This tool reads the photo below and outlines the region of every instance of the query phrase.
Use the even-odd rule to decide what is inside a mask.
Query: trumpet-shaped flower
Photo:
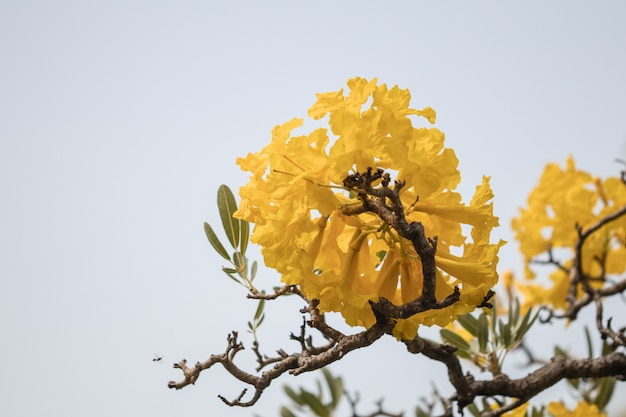
[[[261,246],[265,264],[279,272],[285,284],[298,285],[307,297],[319,300],[319,310],[340,312],[349,325],[369,327],[376,322],[369,303],[383,297],[398,305],[415,300],[422,293],[423,281],[421,260],[410,242],[373,213],[345,214],[344,208],[361,203],[342,184],[347,175],[372,169],[384,169],[406,182],[400,196],[408,222],[421,222],[428,237],[438,237],[436,264],[436,299],[442,300],[459,288],[461,300],[443,309],[423,312],[397,322],[393,333],[399,338],[413,338],[420,324],[446,326],[459,314],[465,314],[484,302],[489,291],[497,282],[496,270],[498,249],[503,243],[492,244],[489,240],[491,230],[499,223],[493,215],[492,194],[487,176],[483,179],[470,203],[466,205],[454,190],[460,181],[457,158],[453,150],[444,146],[444,134],[434,127],[415,127],[419,116],[434,124],[435,112],[429,108],[418,110],[410,108],[410,94],[408,90],[377,84],[377,79],[354,78],[348,81],[349,93],[342,91],[320,94],[307,114],[316,121],[327,117],[329,129],[317,129],[306,135],[298,135],[295,131],[303,125],[302,119],[294,119],[273,129],[271,143],[256,153],[251,153],[237,161],[242,169],[251,173],[250,181],[240,189],[241,205],[235,215],[255,224],[251,240]],[[465,236],[463,225],[468,225],[472,236]]]

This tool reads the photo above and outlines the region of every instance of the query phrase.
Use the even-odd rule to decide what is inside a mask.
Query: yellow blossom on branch
[[[435,297],[441,300],[452,294],[456,287],[460,292],[460,300],[442,309],[425,311],[396,323],[393,334],[399,338],[413,338],[420,324],[446,326],[459,314],[466,314],[484,302],[489,291],[497,282],[498,249],[505,242],[489,243],[490,232],[499,222],[493,215],[489,178],[485,177],[468,205],[454,189],[460,181],[457,158],[453,150],[444,146],[444,134],[436,128],[415,126],[421,116],[432,124],[436,113],[430,108],[419,110],[409,108],[410,94],[408,90],[378,84],[376,79],[353,78],[348,81],[349,92],[340,91],[320,94],[307,115],[316,120],[327,118],[329,129],[322,128],[298,135],[303,119],[294,119],[273,129],[271,143],[259,151],[238,159],[238,166],[251,173],[250,181],[240,189],[241,205],[235,216],[255,224],[251,240],[261,246],[265,264],[279,272],[285,285],[298,285],[308,298],[318,300],[320,312],[341,312],[348,325],[370,327],[376,322],[370,304],[382,296],[398,306],[420,297],[423,286],[422,263],[412,244],[371,211],[348,216],[346,209],[361,202],[342,182],[351,174],[380,169],[406,183],[400,195],[407,222],[421,222],[428,237],[437,239]],[[463,230],[472,230],[467,237]]]
[[[590,404],[584,401],[580,401],[574,410],[570,411],[560,402],[550,402],[547,407],[547,411],[554,417],[606,417],[605,413],[599,411],[598,407],[594,404]]]
[[[626,205],[626,186],[620,178],[610,177],[603,181],[575,167],[574,161],[570,156],[564,169],[555,164],[547,165],[536,188],[529,195],[527,208],[521,209],[519,216],[511,222],[526,262],[526,279],[535,278],[532,262],[541,254],[544,261],[557,263],[561,266],[549,275],[552,286],[546,287],[538,283],[518,283],[518,289],[523,295],[525,306],[544,304],[559,309],[566,309],[566,299],[570,293],[571,273],[576,257],[580,256],[580,267],[588,285],[600,289],[611,275],[623,273],[626,269],[626,216],[622,215],[604,224],[596,231],[587,237],[577,255],[577,246],[582,233],[597,225],[600,221],[625,209]]]

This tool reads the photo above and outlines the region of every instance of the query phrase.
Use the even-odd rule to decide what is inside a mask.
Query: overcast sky
[[[572,154],[580,167],[602,176],[619,173],[615,158],[626,158],[626,3],[565,1],[488,2],[364,1],[5,1],[0,1],[0,326],[3,341],[0,345],[0,415],[16,417],[46,416],[205,416],[278,415],[283,383],[301,384],[312,378],[286,378],[272,385],[255,409],[228,409],[216,396],[236,397],[244,386],[217,367],[203,374],[196,385],[177,392],[167,389],[167,381],[181,376],[170,364],[185,357],[192,363],[224,350],[227,332],[239,329],[249,347],[251,343],[244,330],[256,307],[220,270],[222,261],[209,246],[201,226],[205,220],[219,227],[215,199],[217,187],[224,182],[235,190],[247,181],[234,160],[267,144],[273,127],[294,117],[304,117],[318,92],[339,90],[351,76],[378,77],[380,82],[411,89],[413,108],[432,107],[438,112],[437,126],[446,133],[446,144],[457,151],[463,180],[461,190],[468,201],[483,174],[492,176],[496,211],[503,225],[493,238],[511,239],[509,223],[549,160],[561,163]],[[401,344],[389,339],[349,356],[334,368],[345,376],[350,389],[362,391],[362,413],[383,396],[391,412],[412,408],[429,390],[434,374],[442,374],[441,392],[450,393],[444,367],[407,354]],[[268,353],[277,348],[298,349],[287,337],[300,326],[299,302],[289,302],[285,308],[270,304],[260,338]],[[513,243],[502,249],[501,268],[523,269]],[[259,279],[266,289],[277,284],[276,273],[261,268]],[[582,342],[571,338],[564,347],[578,351]],[[241,353],[242,364],[252,367],[250,350]],[[164,356],[162,363],[152,363],[154,353]]]

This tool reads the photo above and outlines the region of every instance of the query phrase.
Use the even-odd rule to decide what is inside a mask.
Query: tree
[[[444,147],[444,134],[433,127],[414,127],[416,115],[434,124],[436,114],[430,107],[418,111],[409,107],[409,91],[356,77],[348,81],[349,95],[341,91],[319,94],[308,115],[316,121],[327,117],[330,130],[319,128],[306,135],[294,136],[292,131],[302,125],[302,119],[295,119],[274,128],[270,145],[237,161],[242,170],[251,172],[250,182],[240,189],[240,206],[227,186],[219,187],[218,206],[225,233],[235,252],[231,257],[211,226],[204,224],[207,236],[214,249],[231,264],[222,271],[247,289],[249,299],[260,300],[254,318],[247,324],[254,337],[252,349],[258,362],[257,372],[248,372],[235,365],[235,356],[244,347],[236,331],[228,335],[226,350],[190,367],[184,359],[173,366],[183,371],[183,379],[168,385],[179,390],[196,381],[201,372],[219,363],[234,377],[255,389],[234,399],[220,398],[230,406],[253,406],[271,382],[287,372],[296,375],[320,369],[390,334],[411,353],[444,363],[455,392],[439,396],[440,410],[431,405],[415,409],[418,417],[440,412],[447,417],[467,410],[476,416],[601,415],[610,398],[616,381],[626,378],[625,328],[614,329],[613,317],[605,318],[603,301],[626,290],[626,175],[601,180],[577,169],[570,158],[565,169],[550,163],[513,225],[526,265],[526,277],[517,280],[511,273],[497,274],[498,252],[504,242],[490,242],[490,234],[500,221],[494,216],[488,176],[483,178],[468,205],[455,190],[460,180],[455,151]],[[544,362],[535,359],[524,335],[537,323],[576,319],[584,308],[596,308],[595,330],[588,330],[589,358],[574,358],[556,345],[554,357]],[[274,356],[262,355],[255,331],[264,320],[264,304],[292,294],[304,300],[307,320],[293,338],[301,348],[292,354],[280,349]],[[321,392],[286,390],[297,406],[308,406],[315,415],[330,415],[344,391],[341,380],[324,371],[332,400],[324,403]],[[580,402],[574,412],[555,401],[545,407],[529,406],[528,400],[565,378],[580,394]],[[260,246],[265,265],[281,273],[282,285],[269,292],[255,288],[256,262],[249,265],[246,255],[249,240]],[[503,365],[508,353],[517,348],[527,352],[533,371],[523,378],[511,379]],[[326,323],[326,312],[339,312],[355,332],[347,335]],[[440,326],[441,341],[432,341],[420,336],[420,326]],[[538,266],[551,267],[549,287],[533,280]],[[478,380],[467,369],[488,371],[492,377]],[[593,355],[592,338],[603,340],[602,353]],[[494,289],[500,278],[505,293],[496,296]],[[323,336],[322,342],[314,342],[311,331]],[[290,409],[283,407],[283,415],[294,415]],[[388,415],[380,405],[376,415]],[[249,223],[255,228],[249,239]]]

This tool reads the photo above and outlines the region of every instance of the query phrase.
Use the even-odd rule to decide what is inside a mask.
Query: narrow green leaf
[[[345,393],[345,391],[343,381],[341,377],[338,377],[334,379],[334,384],[332,392],[333,392],[333,405],[335,409],[338,407]]]
[[[415,412],[415,416],[418,417],[429,417],[429,414],[424,411],[420,406],[416,406]]]
[[[250,278],[251,281],[254,280],[254,279],[256,275],[258,266],[257,261],[253,261],[251,269]]]
[[[539,311],[536,312],[533,317],[532,310],[533,309],[529,309],[522,320],[514,334],[514,342],[520,342],[524,336],[534,323],[538,316]]]
[[[610,401],[614,391],[616,379],[612,378],[608,377],[609,378],[600,378],[598,381],[598,393],[594,401],[594,405],[595,403],[602,412]]]
[[[481,413],[477,407],[473,402],[466,407],[474,417],[481,417]]]
[[[456,352],[455,352],[458,357],[465,359],[471,360],[472,356],[469,350],[458,348]]]
[[[229,241],[234,249],[239,248],[240,226],[240,220],[233,218],[233,214],[237,209],[237,205],[232,191],[225,185],[221,185],[218,189],[218,193],[217,202],[220,216],[224,230]]]
[[[545,407],[543,406],[539,407],[541,408],[537,408],[534,406],[532,406],[532,417],[543,417],[544,415]]]
[[[257,328],[261,325],[264,320],[265,316],[265,314],[263,313],[258,320],[256,325],[257,327]]]
[[[497,320],[497,311],[495,307],[490,310],[491,320],[491,325],[492,329],[491,330],[493,335],[497,334],[497,328],[496,324]]]
[[[227,252],[217,237],[213,230],[209,224],[205,222],[204,227],[205,233],[210,243],[220,256],[229,261],[231,260]]]
[[[300,406],[304,406],[304,402],[302,399],[290,386],[286,385],[282,387],[284,391],[290,399]]]
[[[245,272],[246,264],[246,258],[239,252],[234,252],[232,258],[232,262],[235,267],[237,272],[240,273]]]
[[[230,274],[237,273],[238,271],[238,270],[231,268],[226,267],[222,267],[222,270],[226,273]]]
[[[335,378],[326,368],[322,368],[322,372],[325,379],[331,395],[331,397],[333,409],[337,407],[344,394],[343,383],[340,377]]]
[[[513,341],[518,342],[519,342],[530,327],[528,324],[532,311],[533,310],[529,309],[528,310],[524,316],[521,323],[518,324],[513,335]]]
[[[281,417],[296,417],[298,416],[284,406],[282,406],[280,411],[281,415]]]
[[[443,328],[444,329],[440,329],[440,334],[444,342],[463,350],[468,351],[470,348],[469,344],[459,335],[447,329]]]
[[[316,379],[315,382],[317,390],[317,393],[315,394],[314,395],[321,400],[322,400],[323,396],[323,393],[321,383],[319,379]]]
[[[478,327],[477,331],[478,335],[479,349],[481,353],[487,353],[487,347],[489,336],[489,326],[487,318],[485,313],[481,313],[478,320]]]
[[[593,358],[594,353],[593,350],[593,346],[590,333],[588,327],[589,326],[584,326],[584,331],[587,345],[588,355],[589,358]]]
[[[240,228],[240,253],[245,254],[248,245],[249,239],[249,224],[247,221],[243,220],[239,220]]]
[[[264,307],[265,301],[266,300],[263,299],[259,300],[259,303],[255,313],[254,318],[257,319],[262,315]]]
[[[578,390],[580,380],[575,378],[573,379],[568,379],[566,380],[568,384],[572,386],[575,390]]]
[[[507,348],[511,346],[511,324],[509,323],[505,324],[502,320],[498,319],[498,324],[500,336],[503,346]]]
[[[561,348],[557,345],[555,345],[554,348],[554,354],[555,356],[559,356],[568,357],[567,353]]]
[[[301,389],[300,397],[303,401],[311,410],[314,414],[320,417],[330,417],[330,412],[327,408],[322,402],[320,398],[312,393],[304,389]]]
[[[237,278],[230,273],[226,271],[224,271],[227,275],[230,278],[234,281],[241,285],[243,285],[243,283]],[[228,268],[223,268],[223,270],[226,269]]]
[[[469,314],[457,316],[457,320],[461,326],[471,334],[476,337],[478,334],[478,321],[473,315]]]
[[[513,322],[511,322],[515,325],[518,323],[521,309],[520,305],[519,298],[515,297],[513,305],[514,311],[513,318]]]

